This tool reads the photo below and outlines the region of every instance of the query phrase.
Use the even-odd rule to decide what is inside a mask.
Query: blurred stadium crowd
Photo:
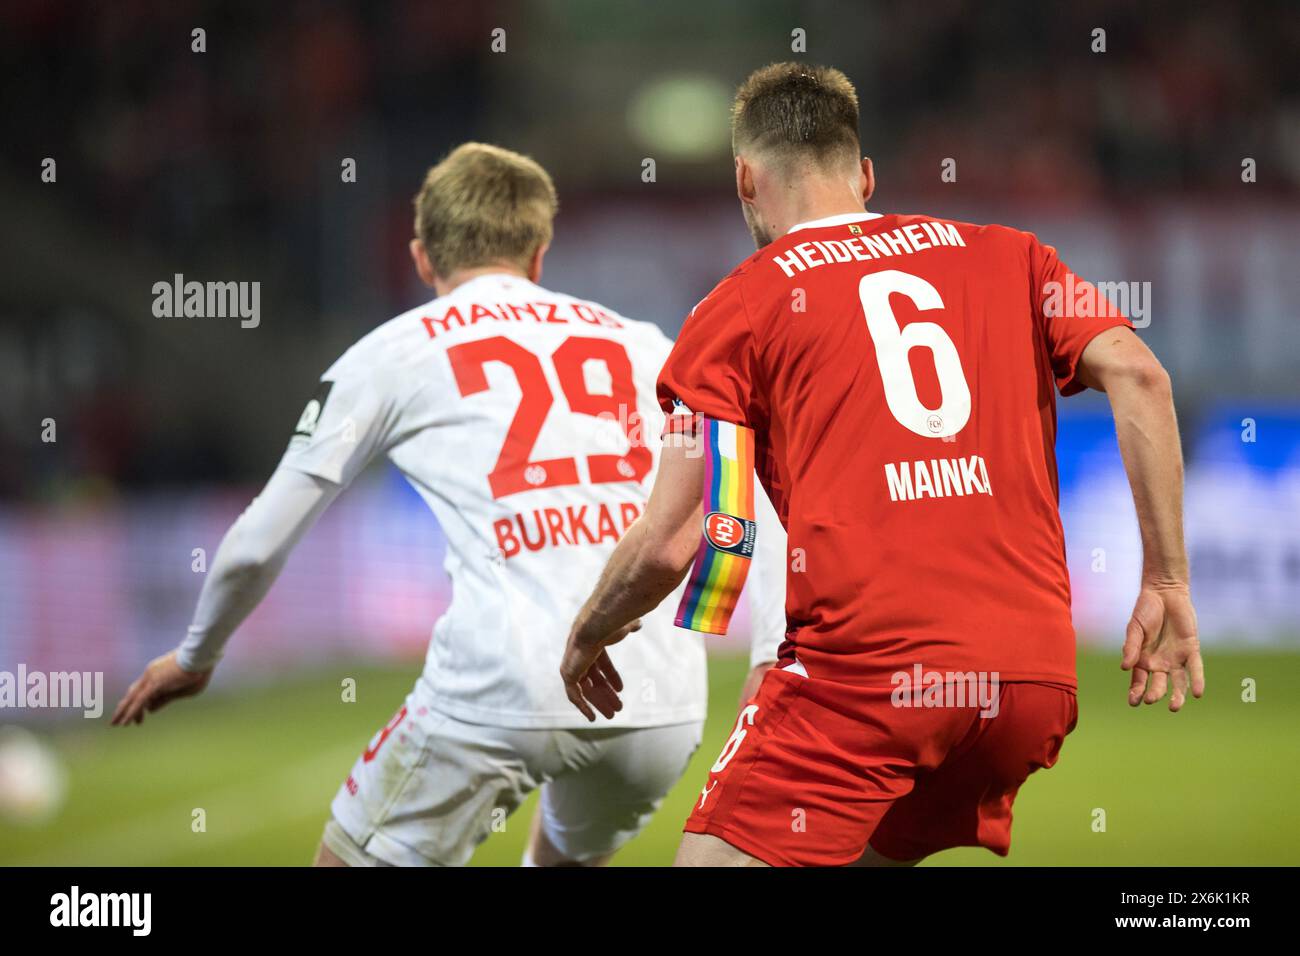
[[[321,186],[310,168],[374,137],[393,156],[390,194],[403,232],[409,179],[449,144],[492,130],[529,143],[574,187],[625,185],[629,172],[616,165],[626,106],[614,95],[580,118],[587,132],[579,144],[553,135],[557,116],[576,93],[589,102],[590,87],[625,88],[666,68],[708,69],[727,85],[763,56],[782,57],[791,26],[809,31],[810,57],[830,60],[855,75],[862,94],[864,140],[897,189],[919,198],[944,196],[934,172],[936,156],[960,156],[965,187],[984,196],[1066,201],[1145,198],[1153,191],[1215,193],[1243,155],[1273,158],[1263,190],[1292,193],[1300,184],[1300,35],[1284,4],[1092,3],[1051,9],[1026,1],[981,6],[958,2],[857,4],[778,2],[745,5],[726,18],[708,17],[712,4],[659,3],[650,17],[630,4],[487,2],[290,3],[134,2],[93,5],[17,1],[6,5],[5,114],[19,119],[28,135],[5,146],[8,161],[28,160],[33,145],[69,159],[69,188],[96,218],[163,243],[214,244],[232,229],[307,248]],[[752,41],[754,57],[695,57],[734,32]],[[537,68],[544,95],[509,82],[517,59]],[[187,39],[196,25],[208,31],[208,52],[195,56]],[[561,159],[575,146],[589,154],[575,178]],[[507,30],[505,55],[489,52],[490,30]],[[718,179],[696,168],[677,184],[702,186]],[[1105,54],[1092,53],[1092,28],[1107,30]],[[593,64],[582,40],[597,39],[606,52]],[[614,75],[604,72],[611,46],[623,67]],[[303,262],[304,280],[327,263]]]
[[[763,0],[741,4],[669,0],[652,4],[525,0],[259,3],[9,0],[0,11],[1,99],[8,134],[0,139],[0,497],[0,654],[43,660],[42,645],[70,631],[125,662],[139,654],[111,638],[129,631],[157,650],[175,640],[197,590],[187,556],[198,543],[213,549],[222,529],[272,467],[318,374],[362,332],[427,297],[409,269],[410,199],[426,167],[464,139],[492,140],[532,154],[554,173],[562,205],[544,282],[675,330],[690,307],[752,247],[733,200],[726,111],[734,85],[757,64],[797,56],[842,67],[861,90],[863,140],[878,169],[877,208],[1033,228],[1081,273],[1097,280],[1152,282],[1154,302],[1147,338],[1174,374],[1193,460],[1229,469],[1234,496],[1255,510],[1207,531],[1224,570],[1247,560],[1280,622],[1292,614],[1300,571],[1300,528],[1276,515],[1300,474],[1295,245],[1300,203],[1300,20],[1285,0],[1076,4]],[[335,566],[359,520],[323,526],[318,557],[279,592],[258,626],[269,632],[315,606],[353,637],[389,630],[416,646],[440,597],[429,590],[436,536],[389,542],[399,527],[361,500],[376,565],[371,575]],[[262,322],[252,330],[234,320],[155,318],[152,285],[178,274],[202,280],[261,282]],[[1095,530],[1106,505],[1085,491],[1122,478],[1101,425],[1105,481],[1080,482],[1074,520]],[[1250,414],[1261,415],[1263,465],[1231,437]],[[1126,516],[1097,532],[1131,559],[1136,546]],[[1113,624],[1110,591],[1090,599],[1096,628]],[[1063,452],[1063,469],[1101,461],[1083,446]],[[378,499],[400,516],[411,503],[381,482]],[[1228,486],[1197,481],[1206,516]],[[1077,541],[1079,567],[1092,561],[1096,536]],[[402,566],[401,595],[374,590]],[[1256,160],[1258,181],[1242,182],[1243,158]],[[957,160],[955,183],[939,178],[944,159]],[[56,181],[41,181],[44,159],[56,160]],[[126,553],[136,563],[119,573],[105,570]],[[343,160],[356,160],[356,182],[342,179]],[[80,604],[62,612],[77,581]]]
[[[424,168],[457,141],[485,137],[530,151],[555,172],[564,205],[554,258],[575,290],[675,328],[682,314],[747,247],[739,219],[730,208],[725,107],[730,88],[754,63],[789,56],[792,30],[805,30],[809,58],[841,65],[861,89],[864,141],[878,164],[881,207],[1010,220],[1040,210],[1081,210],[1130,222],[1155,200],[1295,203],[1300,186],[1300,37],[1284,3],[1035,4],[766,2],[731,6],[677,2],[642,5],[563,2],[216,3],[193,0],[91,4],[14,0],[2,12],[3,108],[11,134],[0,141],[0,190],[24,212],[4,223],[3,249],[17,251],[0,292],[6,418],[0,431],[0,495],[58,496],[93,474],[116,486],[251,477],[264,471],[271,448],[196,405],[196,388],[208,397],[253,386],[230,375],[229,351],[198,349],[184,375],[167,375],[169,334],[148,314],[148,284],[177,272],[262,281],[272,327],[238,349],[266,355],[280,385],[302,392],[334,346],[417,300],[403,246],[410,230],[409,198]],[[616,210],[627,228],[656,230],[674,245],[673,210],[700,208],[727,219],[668,268],[631,249],[622,261],[597,260],[604,277],[593,282],[582,224],[589,210]],[[33,454],[32,414],[57,420],[76,456]],[[1243,188],[1239,163],[1249,155],[1262,166],[1258,182]],[[58,161],[56,185],[36,179],[45,156]],[[957,158],[958,182],[940,182],[939,162]],[[357,160],[357,183],[341,184],[342,158]],[[643,156],[657,159],[656,183],[641,182]],[[205,53],[191,50],[194,27],[205,29]],[[1106,53],[1092,52],[1097,26],[1106,29]],[[489,46],[496,28],[504,29],[504,53]],[[142,274],[125,296],[111,285]]]

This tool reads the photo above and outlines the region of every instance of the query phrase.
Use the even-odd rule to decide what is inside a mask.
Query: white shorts
[[[418,702],[414,694],[372,741],[331,803],[333,821],[326,828],[324,843],[349,865],[456,866],[467,864],[475,848],[491,833],[505,828],[507,819],[535,788],[541,787],[542,828],[552,845],[569,860],[582,862],[613,853],[640,832],[683,772],[701,740],[702,722],[645,728],[515,729],[465,723]]]

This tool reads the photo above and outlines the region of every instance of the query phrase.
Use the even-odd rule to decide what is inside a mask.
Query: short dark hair
[[[857,93],[843,72],[833,68],[792,62],[772,63],[754,71],[739,88],[732,109],[732,140],[735,153],[750,149],[774,153],[783,160],[809,159],[822,166],[846,159],[850,151],[855,162],[859,152],[859,122]]]

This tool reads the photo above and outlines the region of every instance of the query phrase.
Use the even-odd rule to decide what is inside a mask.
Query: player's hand
[[[596,721],[595,710],[607,718],[612,718],[623,706],[619,697],[624,685],[606,649],[642,626],[639,619],[611,633],[594,636],[586,633],[580,622],[575,622],[567,643],[560,670],[568,698],[589,721]]]
[[[174,700],[196,695],[207,687],[213,671],[190,672],[181,668],[176,658],[176,652],[172,651],[151,661],[142,674],[129,688],[115,710],[111,722],[113,726],[142,723],[145,713],[155,711]]]
[[[1184,704],[1189,686],[1194,697],[1199,698],[1204,694],[1205,681],[1197,634],[1197,622],[1188,587],[1184,584],[1158,586],[1144,583],[1126,631],[1121,667],[1133,673],[1128,695],[1129,704],[1136,707],[1140,703],[1152,704],[1162,699],[1172,683],[1169,710],[1178,712]]]
[[[756,695],[766,673],[776,665],[776,661],[767,661],[754,666],[749,673],[744,683],[740,697],[739,706],[743,709],[752,699]]]

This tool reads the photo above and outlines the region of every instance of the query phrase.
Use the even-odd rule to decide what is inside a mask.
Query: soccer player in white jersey
[[[538,865],[601,864],[645,825],[698,746],[706,705],[705,653],[698,635],[672,626],[673,601],[641,620],[642,639],[608,650],[624,681],[626,705],[611,723],[594,729],[571,707],[556,672],[570,623],[623,533],[642,512],[656,470],[662,419],[654,383],[672,344],[657,327],[538,285],[557,201],[549,175],[531,159],[493,146],[471,143],[459,147],[430,171],[416,201],[415,266],[438,297],[385,323],[364,337],[326,371],[269,483],[227,533],[213,562],[187,636],[176,650],[153,661],[117,706],[114,724],[139,723],[146,712],[203,690],[229,636],[266,593],[295,543],[374,456],[386,453],[434,511],[447,537],[453,602],[434,627],[425,669],[404,704],[358,759],[334,800],[317,859],[320,865],[462,865],[497,822],[540,786],[543,796],[524,861]],[[784,631],[783,595],[762,594],[751,663],[772,662]],[[782,581],[784,536],[769,504],[759,576]]]

